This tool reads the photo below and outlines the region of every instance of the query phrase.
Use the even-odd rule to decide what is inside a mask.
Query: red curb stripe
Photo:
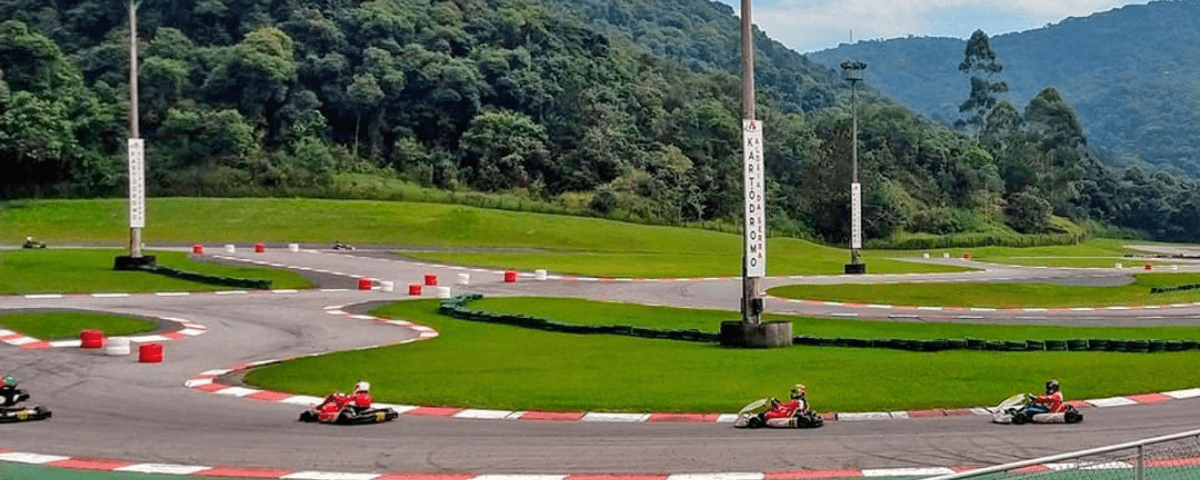
[[[960,473],[977,469],[982,467],[971,465],[960,465],[956,466],[949,467],[956,473]]]
[[[951,410],[943,410],[946,416],[971,416],[975,414],[971,409],[955,409]]]
[[[943,410],[917,410],[915,411],[908,411],[907,413],[910,418],[927,418],[942,417],[946,416],[946,412]]]
[[[209,383],[211,384],[199,385],[191,388],[194,389],[210,393],[214,393],[218,391],[223,390],[230,387],[226,385],[215,383]]]
[[[475,474],[441,474],[433,473],[429,474],[411,473],[389,473],[376,478],[375,480],[467,480],[479,476]]]
[[[846,478],[855,478],[864,476],[861,469],[842,469],[840,470],[811,470],[783,471],[765,472],[765,480],[771,480],[802,479]]]
[[[244,397],[251,399],[269,402],[277,402],[291,397],[295,395],[285,393],[269,391],[261,391]]]
[[[21,346],[22,349],[48,349],[53,346],[47,341],[38,341],[22,345]]]
[[[134,464],[134,462],[126,461],[104,459],[88,458],[71,458],[43,464],[46,466],[83,470],[89,470],[108,471]]]
[[[837,419],[837,413],[835,412],[830,412],[828,413],[822,413],[821,416],[824,420],[829,421],[836,421]]]
[[[1195,466],[1200,465],[1200,457],[1189,457],[1191,458],[1169,459],[1148,459],[1144,461],[1144,465],[1148,467],[1172,467]]]
[[[658,413],[652,413],[645,422],[650,423],[710,423],[715,422],[719,418],[720,414],[680,414]]]
[[[585,413],[580,412],[546,412],[530,411],[520,417],[521,420],[555,421],[568,421],[581,420]]]
[[[1009,473],[1039,473],[1046,472],[1050,471],[1050,468],[1044,465],[1032,465],[1007,471]]]
[[[419,407],[417,408],[406,412],[406,415],[430,416],[439,417],[451,417],[462,411],[464,409],[440,407]]]
[[[1173,400],[1171,397],[1158,393],[1151,393],[1149,394],[1136,395],[1128,396],[1127,398],[1136,402],[1144,404],[1148,404],[1165,402]]]
[[[252,363],[240,363],[227,367],[227,370],[234,371],[243,370],[251,368],[254,366]]]
[[[12,335],[11,335],[0,337],[0,341],[9,342],[7,341],[23,338],[26,336],[18,334],[14,334]]]
[[[1076,400],[1074,401],[1066,402],[1067,404],[1075,407],[1076,408],[1092,408],[1092,405],[1083,400]]]
[[[565,480],[665,480],[669,475],[624,474],[613,474],[609,475],[605,474],[599,475],[568,475]]]
[[[177,332],[168,332],[160,335],[171,340],[175,340],[186,337],[188,336]]]
[[[215,467],[205,470],[201,470],[190,475],[194,476],[215,477],[263,478],[279,478],[295,472],[293,470],[283,469],[255,468],[227,467]]]

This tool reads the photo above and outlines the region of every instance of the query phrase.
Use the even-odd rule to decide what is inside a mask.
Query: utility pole
[[[138,104],[138,66],[136,13],[137,3],[132,1],[129,3],[130,35],[130,137],[127,141],[129,192],[129,217],[130,233],[129,248],[130,256],[118,256],[113,267],[118,270],[128,270],[155,263],[155,257],[144,255],[142,249],[142,230],[145,224],[144,142],[139,135]]]
[[[857,149],[858,139],[857,122],[856,91],[857,83],[863,80],[862,71],[867,68],[867,64],[860,61],[853,60],[841,63],[843,71],[843,78],[851,83],[852,89],[852,100],[851,104],[852,116],[852,135],[851,139],[852,165],[851,204],[852,217],[851,234],[851,258],[850,263],[845,265],[844,273],[849,274],[866,274],[866,266],[861,260],[860,254],[862,238],[861,217],[861,187],[858,177],[858,160]]]
[[[741,0],[742,95],[744,175],[743,189],[745,206],[743,236],[743,290],[741,310],[743,322],[747,328],[759,325],[763,299],[759,295],[762,278],[765,274],[765,218],[763,193],[762,148],[762,133],[760,123],[755,120],[755,101],[753,26],[751,12],[751,0]]]

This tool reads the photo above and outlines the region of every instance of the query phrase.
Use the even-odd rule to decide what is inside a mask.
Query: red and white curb
[[[207,331],[207,327],[189,320],[173,317],[154,316],[154,318],[179,324],[181,328],[177,330],[160,334],[112,337],[110,338],[123,338],[135,343],[158,342],[174,340],[201,335]],[[19,347],[23,349],[76,348],[81,347],[81,340],[77,339],[48,341],[37,339],[5,329],[0,329],[0,342]]]
[[[660,473],[594,474],[534,474],[420,473],[361,473],[243,467],[226,467],[157,463],[139,463],[134,461],[64,456],[22,452],[0,449],[0,461],[78,470],[137,473],[202,477],[234,477],[305,480],[799,480],[845,478],[928,477],[965,472],[980,468],[976,466],[928,467],[817,469],[807,469],[755,472],[734,472],[667,474]],[[1091,471],[1128,470],[1136,468],[1133,463],[1117,461],[1104,461],[1093,463],[1046,463],[1014,469],[1011,473],[1030,473],[1082,469]],[[1186,467],[1200,466],[1200,456],[1174,459],[1149,459],[1142,465],[1147,468]]]
[[[991,308],[969,307],[917,306],[877,304],[800,299],[796,299],[767,295],[769,299],[782,302],[815,306],[823,306],[842,307],[860,309],[874,309],[910,311],[979,312],[1036,312],[1040,313],[1051,312],[1082,312],[1105,311],[1149,310],[1155,310],[1177,308],[1189,308],[1200,307],[1200,302],[1166,304],[1161,305],[1123,306],[1059,308]]]
[[[646,423],[734,423],[738,414],[726,413],[636,413],[513,411],[375,403],[381,407],[390,407],[402,415],[443,417],[465,419]],[[214,394],[309,407],[321,403],[323,398],[221,384],[216,381],[220,376],[265,365],[279,363],[289,359],[270,359],[201,372],[185,383],[186,388]],[[995,410],[990,407],[917,410],[882,412],[831,412],[822,414],[823,419],[831,421],[853,421],[898,420],[970,416],[991,416]],[[1200,397],[1200,388],[1164,392],[1073,401],[1068,403],[1078,408],[1099,408],[1160,403],[1173,400]],[[370,320],[408,328],[420,332],[418,337],[396,343],[403,344],[438,337],[435,329],[402,320],[393,320],[367,315],[357,315],[342,311],[343,306],[328,306],[324,308],[326,314],[361,320]],[[383,345],[375,345],[359,349],[376,348]]]

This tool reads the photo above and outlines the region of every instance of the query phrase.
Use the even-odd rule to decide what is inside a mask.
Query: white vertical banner
[[[854,181],[851,185],[852,189],[852,230],[851,247],[854,249],[861,249],[862,238],[861,219],[861,184]]]
[[[132,138],[128,140],[129,188],[129,219],[131,228],[145,228],[144,153],[144,140]]]
[[[744,215],[746,273],[747,277],[762,277],[766,276],[765,235],[765,212],[763,158],[763,150],[761,121],[743,119],[744,184],[743,184],[745,211]]]

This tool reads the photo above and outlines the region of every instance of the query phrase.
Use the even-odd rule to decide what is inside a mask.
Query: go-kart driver
[[[352,395],[347,395],[340,393],[333,393],[326,397],[323,403],[315,408],[323,421],[332,421],[337,418],[340,413],[344,408],[349,407],[352,409],[353,413],[357,414],[370,409],[373,401],[369,394],[370,384],[365,381],[360,381],[355,384]]]
[[[785,427],[790,426],[791,419],[798,412],[802,412],[808,410],[809,406],[806,399],[806,386],[802,384],[797,383],[790,389],[790,401],[786,402],[782,402],[775,398],[771,398],[771,408],[763,414],[763,418],[768,426],[777,427]]]
[[[17,388],[18,380],[12,376],[5,376],[2,380],[2,385],[0,385],[0,408],[13,407],[30,397],[24,391]]]
[[[1027,414],[1031,416],[1044,413],[1061,413],[1067,410],[1064,402],[1059,381],[1052,379],[1045,383],[1045,395],[1036,396],[1026,409]]]

